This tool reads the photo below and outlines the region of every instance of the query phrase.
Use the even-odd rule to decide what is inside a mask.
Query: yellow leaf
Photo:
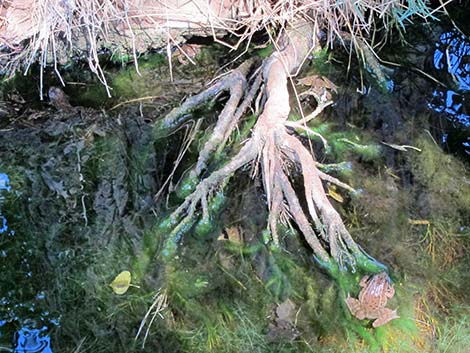
[[[117,275],[110,285],[112,289],[116,294],[121,295],[127,292],[128,289],[131,285],[131,273],[128,271],[122,271],[121,273]]]
[[[408,219],[408,223],[412,225],[430,225],[430,221],[422,219],[418,219],[414,220],[412,219]]]
[[[332,187],[328,187],[328,194],[326,194],[335,200],[340,203],[343,203],[344,200],[342,196],[333,189]]]

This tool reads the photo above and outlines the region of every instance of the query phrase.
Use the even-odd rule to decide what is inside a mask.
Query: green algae
[[[199,237],[205,238],[214,233],[216,229],[220,226],[217,221],[219,218],[221,210],[225,203],[225,196],[223,192],[219,192],[211,198],[208,202],[208,208],[206,217],[202,216],[197,222],[194,229],[194,234]]]
[[[425,203],[426,207],[422,211],[435,217],[447,219],[455,219],[460,218],[468,221],[470,212],[470,193],[467,192],[470,178],[469,174],[465,165],[453,156],[445,153],[437,146],[430,136],[426,134],[417,139],[416,144],[423,152],[410,155],[410,162],[415,179],[419,186],[419,191],[423,190],[420,202]]]
[[[63,318],[53,337],[59,351],[70,351],[71,347],[103,352],[137,351],[160,352],[322,352],[396,352],[429,351],[416,343],[423,334],[416,325],[415,301],[430,296],[431,316],[439,319],[436,352],[458,352],[468,345],[468,318],[459,304],[468,300],[468,265],[468,256],[454,255],[449,262],[440,255],[468,245],[468,231],[463,230],[468,214],[467,171],[465,165],[442,151],[426,134],[415,141],[423,153],[407,152],[400,161],[413,173],[413,185],[407,184],[384,166],[378,139],[352,129],[324,123],[312,127],[326,136],[333,148],[326,157],[344,162],[348,167],[324,170],[352,178],[354,186],[363,189],[340,207],[354,236],[370,252],[390,266],[397,294],[387,307],[398,308],[401,318],[377,329],[371,328],[370,320],[359,321],[350,314],[344,303],[346,294],[358,295],[361,275],[379,272],[383,269],[366,257],[359,259],[358,271],[352,274],[340,271],[334,263],[318,264],[294,232],[281,231],[281,247],[264,246],[261,231],[253,233],[260,241],[244,244],[216,240],[219,228],[246,216],[242,211],[233,219],[227,219],[221,208],[237,191],[230,190],[209,201],[211,217],[204,219],[198,213],[191,222],[165,215],[172,211],[161,208],[143,218],[137,202],[126,203],[126,213],[115,213],[125,193],[152,195],[153,188],[142,182],[141,176],[151,173],[155,168],[148,164],[154,149],[153,143],[137,148],[129,147],[123,134],[110,134],[94,141],[83,169],[86,182],[84,186],[90,226],[84,227],[80,208],[74,209],[74,216],[67,218],[60,210],[70,205],[45,187],[32,191],[42,180],[32,178],[21,165],[26,157],[17,157],[18,162],[7,171],[18,194],[12,194],[6,205],[12,226],[29,229],[18,238],[28,242],[39,259],[47,248],[48,261],[31,263],[33,267],[52,269],[48,282],[50,294],[47,306]],[[298,306],[297,328],[302,335],[292,341],[272,343],[267,336],[274,309],[285,298],[291,298]],[[133,338],[140,321],[152,302],[152,297],[157,288],[166,288],[169,298],[169,309],[155,321],[144,349]],[[129,269],[142,289],[133,288],[123,297],[114,296],[108,285],[117,272]],[[113,190],[105,214],[94,210],[93,195],[107,185]],[[447,298],[438,298],[446,306],[453,304],[455,312],[443,313],[434,295],[436,285],[447,290]],[[51,218],[39,220],[33,211],[48,205]],[[257,117],[251,116],[243,128],[239,140],[245,139]],[[8,286],[22,282],[21,272],[10,271]],[[426,249],[433,242],[442,246],[436,259]],[[409,219],[424,219],[430,221],[431,227],[408,224]],[[195,189],[197,180],[187,188],[183,198]],[[33,295],[35,288],[25,286],[23,292]],[[77,172],[72,167],[60,173],[72,175]],[[131,96],[137,92],[133,89],[122,93]],[[77,165],[75,160],[64,160],[71,166]],[[115,224],[105,223],[110,214]],[[32,197],[31,206],[22,197]],[[52,219],[61,221],[46,227]],[[364,167],[357,162],[373,162]],[[165,249],[169,255],[162,261]],[[48,152],[60,154],[59,149]]]
[[[365,161],[375,161],[383,155],[383,148],[371,135],[357,128],[350,127],[346,130],[342,129],[337,125],[330,122],[324,122],[320,120],[315,120],[308,125],[312,132],[301,129],[296,130],[299,135],[304,136],[316,142],[324,144],[324,139],[327,144],[325,147],[325,154],[338,163],[342,162],[346,159],[356,156],[360,157]],[[297,120],[295,116],[291,116],[290,120]]]
[[[193,193],[200,181],[199,177],[195,176],[192,176],[190,173],[182,179],[179,183],[178,187],[175,193],[178,198],[182,200],[183,200],[191,194]]]

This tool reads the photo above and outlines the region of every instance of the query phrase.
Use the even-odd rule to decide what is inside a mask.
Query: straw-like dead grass
[[[53,64],[60,79],[57,65],[77,53],[86,52],[90,69],[109,90],[105,75],[99,64],[98,54],[102,45],[128,48],[137,59],[138,53],[152,47],[172,46],[177,45],[182,34],[195,33],[210,35],[218,42],[220,33],[230,33],[239,40],[229,46],[234,49],[249,44],[252,36],[257,31],[264,30],[273,35],[278,30],[301,19],[309,21],[314,25],[317,31],[321,29],[330,43],[341,37],[343,32],[350,33],[352,46],[356,45],[355,38],[367,36],[379,27],[401,27],[410,15],[417,14],[422,16],[430,14],[424,3],[401,0],[369,0],[353,1],[317,0],[283,1],[261,0],[229,0],[210,2],[195,0],[184,2],[172,0],[5,0],[0,5],[0,61],[2,65],[1,74],[8,75],[21,69],[27,71],[31,64],[38,60],[42,67]]]

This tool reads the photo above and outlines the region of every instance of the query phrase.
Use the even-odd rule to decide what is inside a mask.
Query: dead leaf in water
[[[276,311],[277,319],[278,323],[281,321],[285,321],[291,323],[289,324],[294,324],[296,311],[296,306],[289,298],[282,303],[277,306]]]
[[[430,221],[429,220],[421,219],[408,219],[408,223],[411,225],[430,225]]]
[[[127,292],[127,291],[131,286],[139,288],[141,287],[131,284],[131,273],[128,271],[122,271],[121,273],[117,275],[113,281],[111,282],[109,286],[111,287],[115,294],[121,295]]]
[[[316,87],[318,88],[320,87],[332,90],[332,91],[337,92],[337,86],[331,81],[327,78],[319,75],[311,75],[297,80],[297,83],[306,86]]]
[[[328,186],[328,191],[327,196],[331,197],[332,198],[337,201],[337,202],[342,203],[344,202],[344,198],[337,192],[336,193],[336,188],[332,186]]]
[[[275,312],[275,316],[274,321],[270,323],[268,327],[267,338],[269,342],[291,341],[295,340],[300,334],[296,327],[296,307],[294,303],[289,299],[288,299],[276,307]]]

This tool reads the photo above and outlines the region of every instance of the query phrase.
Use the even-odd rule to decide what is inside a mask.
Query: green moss
[[[162,254],[163,258],[167,260],[171,260],[175,256],[179,243],[184,235],[192,228],[196,221],[198,215],[195,215],[191,217],[188,216],[181,220],[178,224],[167,236],[162,250]]]
[[[323,143],[322,137],[326,140],[328,145],[326,149],[325,153],[330,156],[336,161],[341,161],[354,156],[358,156],[365,161],[377,160],[382,154],[382,147],[375,142],[372,136],[367,135],[365,132],[355,128],[350,127],[346,130],[338,127],[329,122],[322,122],[318,120],[311,123],[309,127],[314,133],[300,129],[296,130],[299,134],[320,143]]]
[[[197,236],[202,237],[206,237],[215,231],[219,226],[218,221],[221,210],[224,205],[225,201],[225,197],[223,192],[219,192],[208,201],[208,214],[206,218],[202,217],[200,219],[197,223],[195,227],[194,232]]]
[[[312,69],[313,73],[324,76],[328,74],[329,74],[332,69],[332,66],[329,59],[330,59],[330,53],[328,49],[327,48],[323,48],[312,52],[312,62],[311,60]]]
[[[410,153],[408,157],[414,177],[420,188],[419,202],[423,205],[424,216],[431,214],[436,218],[456,219],[461,218],[465,221],[469,221],[470,209],[470,193],[467,191],[470,174],[464,164],[455,157],[445,153],[434,142],[428,135],[423,135],[416,142],[416,146],[422,149],[422,153]]]
[[[353,167],[351,162],[345,162],[347,161],[343,162],[326,164],[318,164],[318,168],[322,171],[328,174],[333,173],[338,175],[343,178],[347,178],[350,179],[354,175],[353,171]]]
[[[189,174],[181,180],[176,191],[176,194],[178,198],[183,200],[192,193],[193,193],[200,181],[200,179],[196,176],[192,176]]]
[[[149,96],[161,96],[163,93],[164,85],[155,85],[155,80],[163,81],[168,79],[166,78],[160,77],[160,69],[163,65],[167,65],[166,59],[163,54],[154,54],[139,61],[138,73],[134,65],[129,65],[124,69],[122,69],[110,79],[110,85],[112,89],[113,95],[123,98],[131,98]]]
[[[273,52],[274,51],[274,47],[271,43],[266,46],[266,47],[256,50],[255,55],[261,58],[266,58],[270,56]]]
[[[110,61],[116,64],[126,64],[131,62],[134,59],[133,54],[127,51],[124,51],[120,48],[119,48],[111,53]]]
[[[381,156],[382,150],[381,146],[374,144],[370,144],[366,145],[354,142],[346,138],[340,138],[335,140],[335,147],[339,154],[347,149],[349,144],[352,151],[353,151],[362,157],[365,161],[376,159]]]

